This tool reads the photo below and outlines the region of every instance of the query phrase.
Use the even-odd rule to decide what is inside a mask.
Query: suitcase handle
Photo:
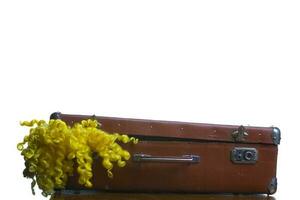
[[[175,156],[155,156],[144,154],[134,154],[133,157],[133,161],[136,162],[163,162],[180,163],[199,163],[200,159],[200,156],[196,155],[191,155]]]

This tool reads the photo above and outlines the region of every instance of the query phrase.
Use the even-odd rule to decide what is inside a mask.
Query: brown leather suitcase
[[[276,170],[278,146],[281,138],[279,129],[275,127],[264,127],[242,126],[164,121],[107,117],[62,114],[57,112],[51,115],[51,119],[61,119],[70,125],[81,120],[91,118],[96,119],[102,124],[101,128],[108,132],[126,134],[140,139],[137,145],[126,144],[122,146],[132,154],[125,168],[113,168],[114,179],[108,178],[100,162],[93,162],[93,190],[114,191],[157,192],[237,193],[239,194],[256,193],[272,194],[276,192],[277,186]],[[87,190],[77,183],[77,175],[69,178],[66,190]]]

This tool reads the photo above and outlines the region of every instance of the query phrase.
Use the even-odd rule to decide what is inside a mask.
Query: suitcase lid
[[[101,129],[102,129],[110,133],[116,133],[125,134],[139,138],[143,140],[173,140],[196,141],[219,142],[253,143],[258,144],[270,144],[277,145],[280,143],[281,135],[280,130],[276,127],[261,127],[247,126],[225,125],[213,124],[184,122],[138,119],[125,118],[107,117],[91,115],[73,115],[56,112],[49,117],[52,119],[60,119],[64,121],[69,125],[71,125],[84,119],[97,119],[101,124]]]

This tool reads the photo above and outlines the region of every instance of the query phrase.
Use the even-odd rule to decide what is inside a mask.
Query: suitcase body
[[[115,167],[113,171],[114,175],[113,179],[108,178],[105,171],[100,162],[95,161],[93,165],[93,189],[109,191],[160,192],[225,193],[235,193],[239,194],[256,193],[272,194],[276,192],[277,186],[276,170],[278,146],[280,139],[280,129],[273,127],[258,127],[206,124],[135,119],[61,114],[62,113],[53,113],[50,118],[61,119],[71,125],[84,119],[95,118],[102,124],[101,128],[107,132],[125,134],[139,138],[139,144],[122,144],[123,148],[130,152],[131,158],[127,163],[126,167],[122,168]],[[69,179],[66,189],[71,190],[78,190],[87,189],[77,183],[78,178],[76,174]]]

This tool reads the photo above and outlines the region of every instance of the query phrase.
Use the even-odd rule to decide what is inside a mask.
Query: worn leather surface
[[[95,160],[93,167],[94,176],[92,180],[94,185],[92,189],[111,191],[166,192],[190,192],[213,193],[269,193],[268,187],[273,177],[276,177],[277,146],[270,143],[268,136],[270,136],[270,132],[269,128],[246,127],[249,134],[246,143],[236,143],[230,140],[230,133],[238,127],[236,126],[201,124],[194,124],[178,122],[168,122],[126,119],[102,117],[97,117],[98,121],[102,124],[102,128],[108,131],[140,136],[164,136],[170,139],[161,141],[160,138],[152,141],[147,139],[140,141],[137,145],[129,144],[124,144],[123,147],[129,151],[133,156],[136,153],[142,153],[155,156],[171,156],[194,155],[200,156],[200,162],[195,164],[187,163],[155,163],[147,162],[139,163],[129,160],[124,168],[115,167],[113,170],[114,175],[113,179],[108,178],[101,164],[101,160]],[[258,149],[258,161],[254,164],[234,164],[230,158],[230,152],[235,147],[250,147]],[[70,124],[92,116],[66,115],[61,114],[60,118]],[[70,177],[67,189],[87,189],[77,183],[77,174],[73,177]],[[174,138],[193,139],[186,141],[174,141]]]

